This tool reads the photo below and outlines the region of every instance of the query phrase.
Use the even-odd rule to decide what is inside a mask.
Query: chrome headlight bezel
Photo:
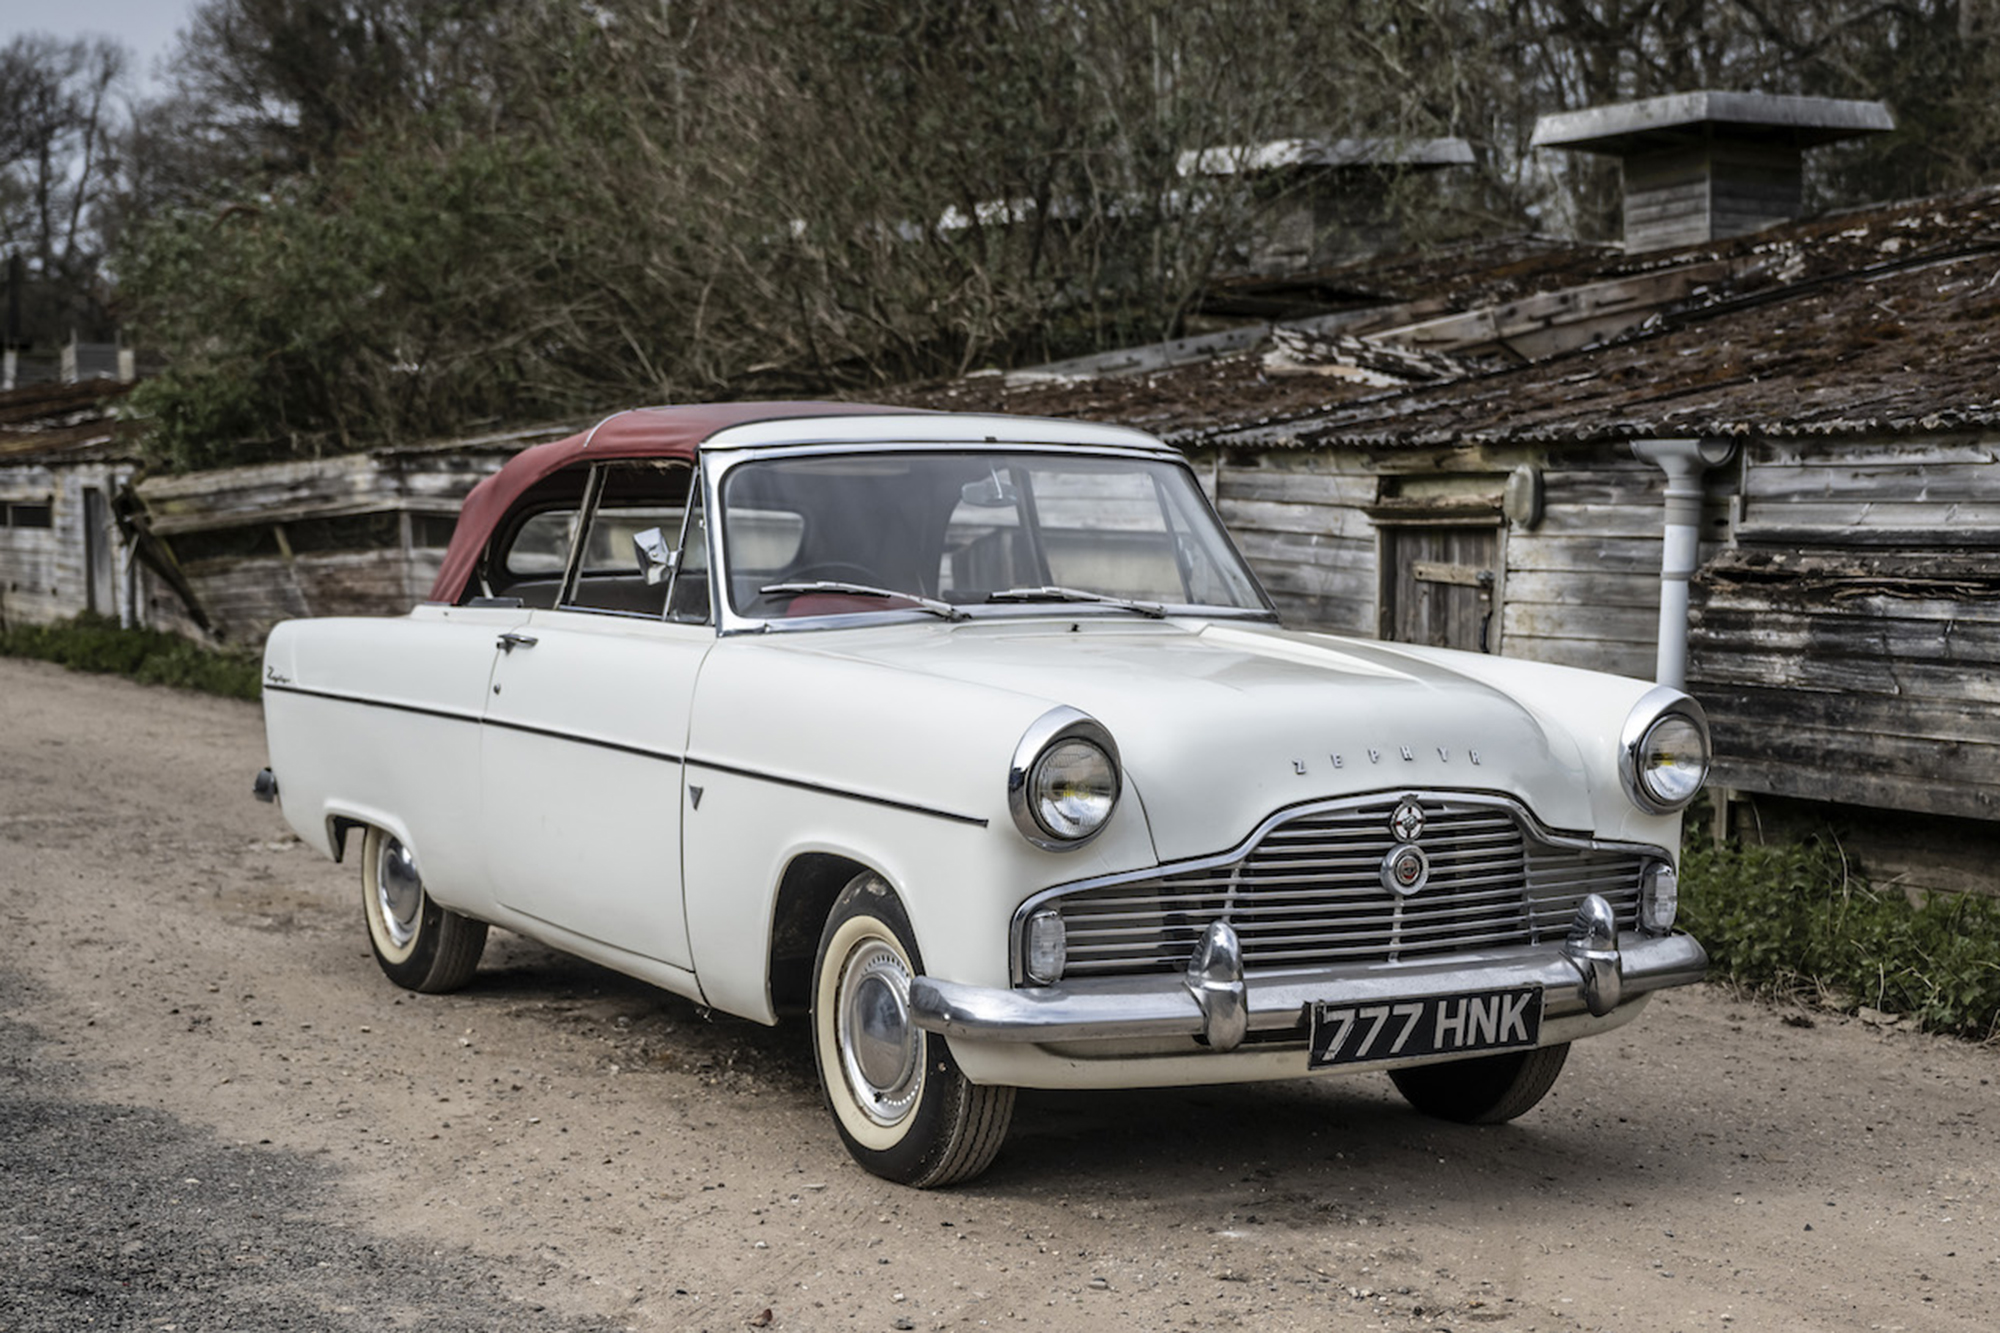
[[[1667,686],[1656,686],[1642,697],[1627,716],[1621,735],[1620,776],[1627,796],[1640,810],[1657,815],[1672,814],[1685,808],[1702,789],[1713,763],[1713,748],[1705,712],[1697,701],[1680,691]],[[1657,729],[1670,722],[1682,722],[1691,725],[1699,742],[1700,774],[1684,795],[1661,794],[1650,779],[1647,758]]]
[[[1030,726],[1017,745],[1007,776],[1008,807],[1018,829],[1031,844],[1049,851],[1069,851],[1087,845],[1109,824],[1122,792],[1122,766],[1116,745],[1107,729],[1082,711],[1066,706],[1050,710]],[[1044,816],[1040,791],[1045,761],[1069,742],[1080,742],[1100,752],[1108,764],[1111,792],[1103,812],[1093,825],[1079,833],[1069,833]]]

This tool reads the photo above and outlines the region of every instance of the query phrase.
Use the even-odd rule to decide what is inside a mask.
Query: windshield
[[[1062,603],[1067,611],[1159,613],[1163,607],[1269,614],[1268,604],[1184,468],[1145,458],[1077,457],[1037,452],[861,452],[827,456],[760,459],[730,469],[722,487],[720,518],[730,606],[741,616],[763,619],[925,607],[926,602],[993,612],[1039,602]]]

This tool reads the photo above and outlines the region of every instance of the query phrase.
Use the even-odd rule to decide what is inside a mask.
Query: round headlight
[[[1661,806],[1678,807],[1693,799],[1705,779],[1708,766],[1707,744],[1702,731],[1691,719],[1680,715],[1669,715],[1655,723],[1645,734],[1638,757],[1638,778],[1648,792]]]
[[[1643,810],[1662,814],[1680,810],[1699,792],[1707,776],[1711,758],[1708,730],[1700,706],[1686,696],[1663,687],[1647,694],[1628,722],[1626,734],[1625,776],[1628,793]]]
[[[1091,835],[1109,818],[1117,793],[1116,772],[1107,754],[1096,744],[1080,738],[1068,738],[1050,747],[1034,764],[1030,784],[1033,812],[1037,823],[1047,834],[1070,842]]]
[[[1056,708],[1038,720],[1020,740],[1008,778],[1009,805],[1018,828],[1034,844],[1049,850],[1069,850],[1091,840],[1107,823],[1118,800],[1121,782],[1117,750],[1106,729],[1085,714],[1071,708]]]

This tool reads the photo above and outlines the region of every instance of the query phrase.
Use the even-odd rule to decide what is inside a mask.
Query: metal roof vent
[[[1893,117],[1881,102],[1734,92],[1696,91],[1545,116],[1538,120],[1531,144],[1618,157],[1623,169],[1625,250],[1633,253],[1699,244],[1756,230],[1798,216],[1802,206],[1802,167],[1805,150],[1832,142],[1894,130]]]

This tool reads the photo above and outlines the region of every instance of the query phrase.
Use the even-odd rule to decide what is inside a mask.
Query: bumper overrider
[[[1200,1038],[1217,1053],[1236,1049],[1249,1033],[1298,1030],[1314,1004],[1354,1005],[1409,1001],[1530,986],[1540,987],[1547,1016],[1586,1013],[1603,1018],[1629,999],[1702,980],[1708,959],[1700,944],[1685,934],[1654,936],[1630,930],[1621,941],[1612,908],[1600,895],[1585,896],[1560,949],[1510,949],[1357,967],[1292,970],[1246,976],[1237,935],[1225,921],[1210,924],[1182,974],[1084,980],[1041,987],[1000,988],[971,986],[920,975],[910,983],[910,1017],[917,1027],[949,1037],[1007,1042],[1044,1043],[1182,1036]]]

